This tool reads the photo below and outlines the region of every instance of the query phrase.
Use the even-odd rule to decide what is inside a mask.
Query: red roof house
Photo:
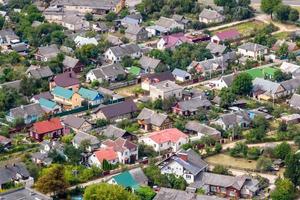
[[[53,139],[61,136],[64,135],[64,128],[59,118],[53,118],[51,119],[34,123],[31,129],[30,134],[31,137],[39,141],[43,141],[44,136],[48,136]]]
[[[232,41],[236,40],[240,38],[240,33],[235,29],[228,29],[230,30],[220,31],[222,32],[217,32],[211,39],[211,41],[218,44],[218,43],[228,41]]]
[[[160,49],[172,49],[179,45],[181,45],[183,43],[192,43],[192,41],[187,38],[184,34],[185,33],[178,33],[174,34],[165,36],[159,40],[158,45],[157,43],[157,48]]]
[[[103,161],[105,160],[111,164],[117,164],[118,162],[118,157],[117,152],[112,148],[114,147],[105,147],[97,150],[89,157],[88,161],[90,165],[93,165],[101,168],[102,166]]]

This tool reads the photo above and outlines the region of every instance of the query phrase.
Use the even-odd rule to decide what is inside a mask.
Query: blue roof
[[[180,77],[184,77],[189,76],[191,75],[187,72],[183,70],[176,68],[175,68],[172,73],[172,74],[177,76]]]
[[[54,88],[52,92],[53,95],[65,98],[66,99],[71,99],[74,93],[72,90],[66,89],[62,87],[61,87],[58,86]]]
[[[54,108],[57,104],[55,102],[48,100],[44,98],[40,98],[39,101],[40,105],[43,107],[50,108]]]
[[[98,96],[101,97],[103,96],[101,95],[100,95],[97,91],[91,90],[84,88],[80,88],[80,90],[78,92],[80,96],[81,94],[82,98],[90,100],[95,100]]]

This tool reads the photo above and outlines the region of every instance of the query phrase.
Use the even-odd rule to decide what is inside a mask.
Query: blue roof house
[[[61,112],[61,107],[55,102],[48,100],[44,98],[41,98],[37,101],[39,101],[39,103],[44,111],[47,113],[56,113]]]
[[[103,95],[96,91],[88,89],[81,87],[79,91],[78,90],[78,94],[90,104],[93,105],[98,105],[102,103],[104,99]]]

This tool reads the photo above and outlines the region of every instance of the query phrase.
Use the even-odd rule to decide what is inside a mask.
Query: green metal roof
[[[133,66],[132,66],[129,71],[130,73],[136,76],[140,75],[141,69],[139,67]]]
[[[84,88],[81,87],[79,91],[78,92],[81,96],[82,97],[85,99],[92,100],[96,99],[96,98],[99,94],[99,93],[93,90],[91,90]]]
[[[40,98],[39,101],[40,105],[43,107],[50,108],[54,108],[57,104],[55,102],[48,100],[44,98]]]
[[[52,92],[53,94],[53,95],[65,98],[66,99],[71,99],[74,93],[72,90],[66,89],[62,87],[57,86],[57,87],[54,88]]]
[[[113,178],[116,182],[119,185],[125,187],[123,188],[127,188],[129,187],[135,190],[139,188],[139,185],[132,176],[129,172],[130,171],[126,171],[124,172],[119,174],[113,177]]]

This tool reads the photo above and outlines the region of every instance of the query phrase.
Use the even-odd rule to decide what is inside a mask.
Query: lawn
[[[279,32],[281,33],[277,33],[273,35],[277,40],[285,40],[289,38],[290,34],[289,32]]]
[[[266,67],[264,68],[254,68],[246,71],[253,79],[258,78],[266,78],[264,77],[272,78],[274,77],[274,73],[279,70],[276,68],[270,67]]]
[[[255,170],[256,168],[256,164],[257,162],[253,160],[249,160],[241,158],[235,158],[225,154],[216,154],[218,155],[211,156],[205,159],[208,163],[213,165],[217,165],[221,164],[227,167],[230,167],[240,169],[251,170]]]
[[[263,29],[266,25],[266,24],[260,21],[249,21],[251,22],[247,22],[243,23],[223,29],[215,31],[214,33],[218,32],[235,28],[236,29],[244,36],[248,36],[255,31]]]

